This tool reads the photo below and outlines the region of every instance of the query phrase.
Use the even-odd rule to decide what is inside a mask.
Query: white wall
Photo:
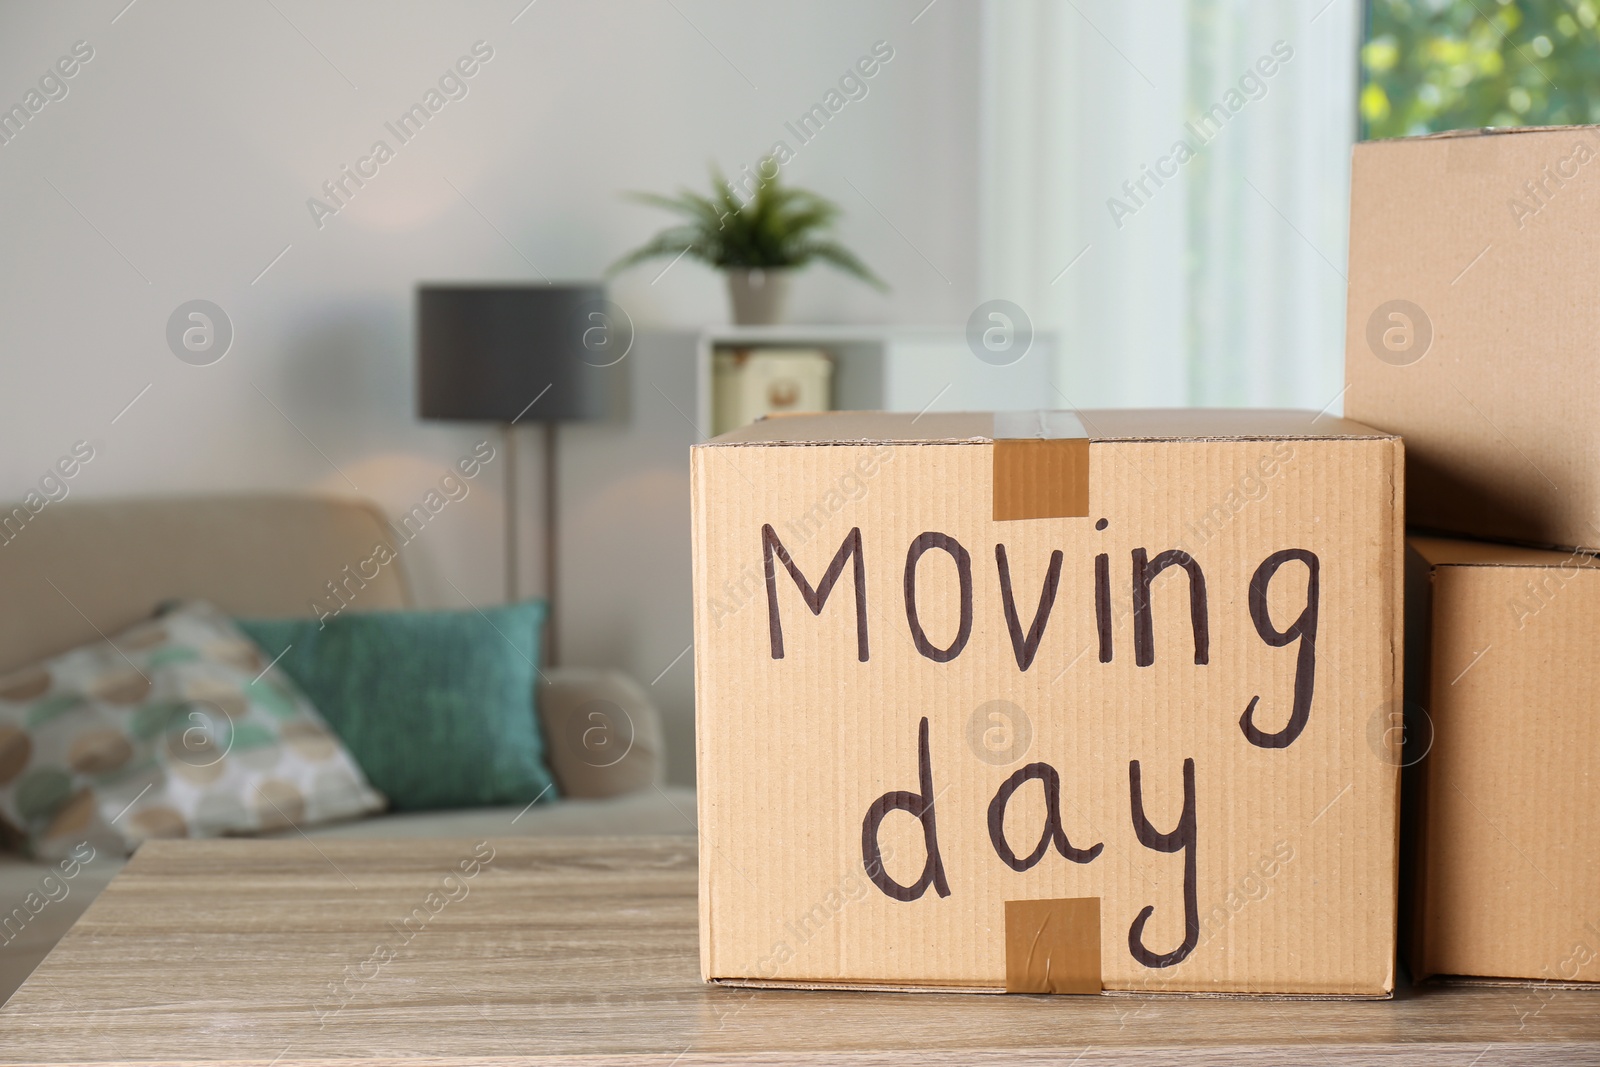
[[[664,220],[618,192],[702,184],[709,159],[736,170],[782,139],[798,152],[785,174],[838,200],[847,212],[841,236],[894,285],[888,297],[817,270],[799,282],[795,320],[962,324],[976,299],[977,10],[972,3],[739,3],[729,0],[508,0],[440,3],[101,1],[0,6],[0,106],[11,106],[79,39],[95,55],[0,153],[0,497],[18,497],[79,438],[93,441],[98,456],[72,483],[77,496],[296,488],[371,496],[393,514],[413,506],[484,433],[414,418],[410,292],[418,279],[588,279]],[[633,590],[608,586],[604,559],[682,512],[689,431],[662,395],[690,394],[682,363],[635,370],[631,425],[575,430],[569,448],[592,448],[615,464],[581,463],[569,525],[631,524],[611,538],[574,537],[565,556],[588,589],[564,586],[566,619],[588,636],[623,610]],[[439,518],[407,555],[424,602],[494,601],[501,596],[501,497],[494,468]],[[696,326],[726,317],[717,277],[685,261],[660,276],[647,266],[621,278],[612,293],[642,327]],[[646,682],[668,663],[680,621],[653,633],[650,610],[665,594],[643,590],[633,636],[570,641],[575,660],[627,665]],[[228,356],[206,368],[179,362],[163,337],[169,313],[194,297],[216,301],[237,331]],[[785,128],[881,39],[895,56],[810,144],[801,146]],[[480,39],[495,50],[467,87],[404,146],[384,129]],[[396,155],[319,230],[306,200],[382,138]],[[657,538],[664,588],[687,588],[686,528]],[[656,689],[676,721],[687,722],[691,654]],[[528,506],[527,592],[538,592],[537,515]],[[522,465],[528,501],[539,497],[533,438]],[[674,776],[688,777],[689,753],[676,753]]]

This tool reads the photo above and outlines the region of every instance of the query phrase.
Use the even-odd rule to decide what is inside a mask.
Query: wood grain
[[[695,845],[682,839],[550,839],[493,839],[494,859],[474,878],[459,877],[459,862],[473,858],[472,840],[149,842],[0,1013],[0,1062],[11,1064],[134,1063],[323,1065],[336,1062],[678,1064],[779,1063],[1236,1064],[1360,1062],[1392,1064],[1600,1063],[1600,992],[1541,989],[1430,988],[1375,1002],[808,992],[709,987],[697,978]],[[426,903],[452,870],[458,881],[434,914]],[[350,1000],[341,1007],[329,987],[343,980]]]

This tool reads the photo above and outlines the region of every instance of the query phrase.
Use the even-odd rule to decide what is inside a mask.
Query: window
[[[1580,124],[1600,121],[1600,0],[1369,0],[1366,40],[1361,51],[1362,85],[1360,111],[1364,138],[1387,138],[1469,127]]]

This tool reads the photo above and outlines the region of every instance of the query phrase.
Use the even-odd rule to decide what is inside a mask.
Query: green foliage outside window
[[[1525,126],[1600,123],[1600,0],[1370,0],[1367,40],[1361,51],[1363,82],[1360,105],[1364,137],[1382,138],[1484,126]]]

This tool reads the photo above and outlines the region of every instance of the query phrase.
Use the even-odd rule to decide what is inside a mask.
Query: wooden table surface
[[[697,973],[695,852],[692,839],[545,839],[491,841],[229,841],[148,843],[0,1013],[0,1062],[33,1064],[162,1062],[177,1064],[480,1063],[709,1064],[760,1063],[1249,1064],[1600,1064],[1600,990],[1430,988],[1375,1002],[893,994],[752,990],[706,986]],[[459,872],[476,850],[494,858],[472,878]]]

